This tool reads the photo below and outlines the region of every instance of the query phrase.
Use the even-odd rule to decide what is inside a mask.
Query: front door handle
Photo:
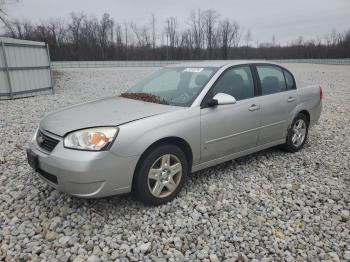
[[[287,102],[290,102],[288,103],[295,101],[295,98],[290,96],[287,100]]]
[[[253,104],[249,107],[249,111],[255,111],[260,109],[260,106],[255,104]]]

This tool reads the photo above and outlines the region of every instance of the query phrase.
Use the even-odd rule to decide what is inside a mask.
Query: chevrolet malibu
[[[174,198],[182,188],[190,172],[196,171],[277,145],[282,145],[287,151],[296,152],[302,148],[307,138],[309,128],[315,124],[320,117],[322,105],[322,89],[318,86],[304,84],[297,80],[289,70],[277,64],[259,61],[203,61],[171,65],[160,70],[118,96],[106,98],[70,107],[48,114],[41,122],[27,150],[28,162],[45,182],[57,189],[78,197],[93,198],[133,192],[144,202],[153,205],[162,204]]]

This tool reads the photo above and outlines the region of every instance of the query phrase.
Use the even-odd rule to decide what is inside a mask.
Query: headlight
[[[64,138],[64,146],[67,148],[97,151],[106,149],[112,143],[114,139],[118,134],[119,128],[115,127],[95,127],[97,128],[92,128],[80,130],[70,133]]]

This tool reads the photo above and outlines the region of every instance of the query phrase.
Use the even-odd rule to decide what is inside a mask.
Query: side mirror
[[[233,96],[223,93],[217,93],[212,99],[208,101],[208,106],[211,107],[219,105],[224,105],[235,104],[237,102],[235,98]]]

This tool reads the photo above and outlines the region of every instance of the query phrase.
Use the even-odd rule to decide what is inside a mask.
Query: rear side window
[[[260,81],[262,91],[262,95],[272,94],[284,91],[287,89],[285,80],[283,72],[279,67],[267,65],[260,65],[256,66]]]
[[[289,71],[284,70],[283,71],[285,78],[288,91],[289,90],[295,89],[295,85],[293,76],[288,72]]]

